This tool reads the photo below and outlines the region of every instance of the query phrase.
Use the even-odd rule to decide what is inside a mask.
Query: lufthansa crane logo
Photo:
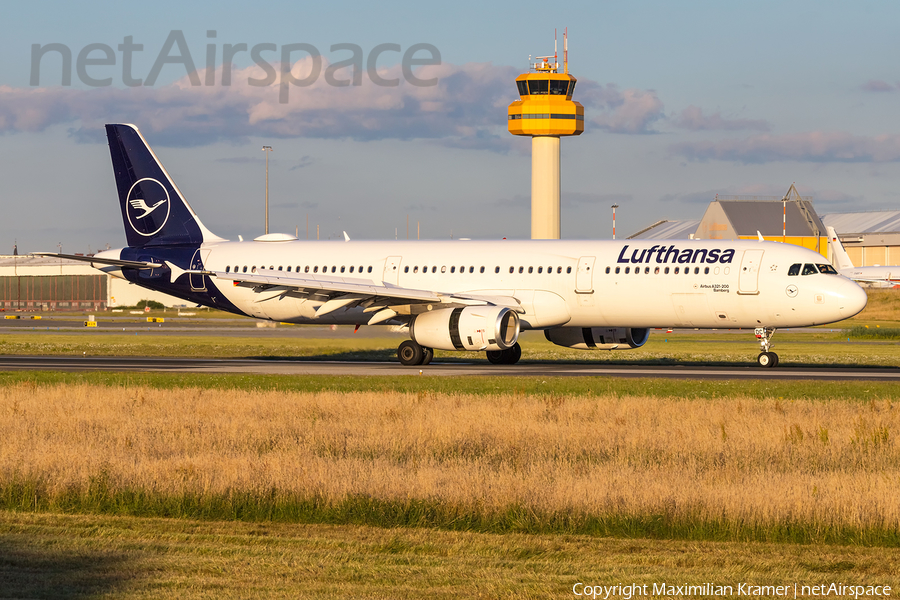
[[[148,237],[155,235],[164,227],[169,217],[171,204],[169,194],[165,186],[157,180],[152,178],[143,178],[134,183],[129,191],[125,208],[131,228],[140,235]]]

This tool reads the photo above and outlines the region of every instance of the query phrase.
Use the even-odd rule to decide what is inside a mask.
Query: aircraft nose
[[[843,318],[848,318],[857,314],[863,310],[867,304],[868,298],[865,290],[856,283],[850,280],[845,280],[838,294],[838,308],[840,313]]]

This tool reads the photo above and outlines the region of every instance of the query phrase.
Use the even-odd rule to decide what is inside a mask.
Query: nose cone
[[[842,282],[843,285],[837,290],[836,299],[838,302],[838,310],[843,318],[849,318],[859,313],[865,308],[868,298],[866,292],[856,283],[848,279]]]

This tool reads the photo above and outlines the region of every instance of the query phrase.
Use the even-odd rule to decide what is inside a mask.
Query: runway
[[[737,367],[658,366],[525,362],[510,366],[492,365],[486,362],[457,362],[435,363],[422,367],[405,367],[395,362],[368,362],[259,359],[225,359],[63,356],[1,356],[0,371],[53,371],[72,372],[87,371],[260,374],[354,376],[426,376],[449,377],[472,376],[521,377],[637,377],[683,379],[740,379],[850,381],[900,381],[900,368],[781,367],[766,369],[754,366]]]

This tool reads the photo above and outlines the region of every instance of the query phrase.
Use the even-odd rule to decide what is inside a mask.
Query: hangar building
[[[0,255],[0,310],[68,311],[99,310],[124,306],[133,306],[142,300],[154,300],[168,307],[185,305],[185,301],[168,295],[147,290],[129,282],[98,271],[85,262],[29,255]]]

